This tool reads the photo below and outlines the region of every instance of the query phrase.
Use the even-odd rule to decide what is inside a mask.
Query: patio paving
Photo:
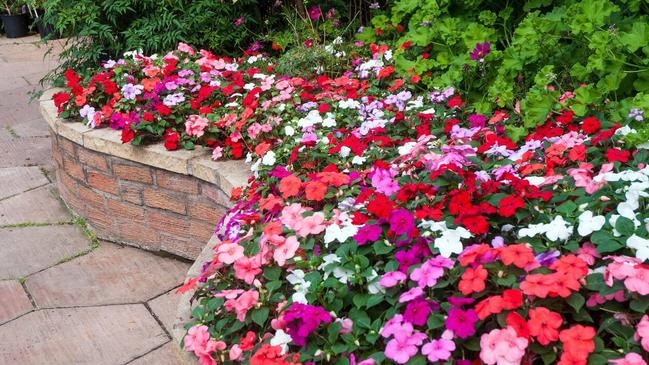
[[[38,37],[33,36],[14,40],[0,38],[0,364],[28,365],[35,364],[61,365],[76,364],[111,365],[134,364],[177,365],[173,343],[168,333],[178,297],[175,293],[189,267],[190,263],[107,242],[99,242],[87,234],[81,222],[73,217],[58,197],[54,176],[47,123],[40,116],[37,102],[30,102],[29,92],[38,88],[38,80],[57,64],[53,56],[44,57],[47,47],[39,43]]]

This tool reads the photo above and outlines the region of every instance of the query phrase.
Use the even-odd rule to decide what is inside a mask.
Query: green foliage
[[[530,0],[523,2],[510,2],[483,0],[398,0],[384,13],[375,15],[372,21],[373,27],[368,27],[358,35],[359,39],[368,42],[387,42],[398,49],[395,53],[397,69],[403,74],[415,73],[424,76],[423,81],[430,87],[455,86],[482,112],[501,107],[512,109],[519,103],[523,125],[530,128],[546,120],[548,114],[568,106],[578,115],[583,116],[591,105],[619,120],[624,117],[631,107],[649,108],[649,76],[649,6],[647,2],[636,0]],[[470,54],[478,42],[490,41],[491,51],[482,61],[471,59]],[[559,104],[559,97],[569,90],[575,97]],[[401,33],[397,24],[406,28]],[[641,132],[649,135],[649,130]]]

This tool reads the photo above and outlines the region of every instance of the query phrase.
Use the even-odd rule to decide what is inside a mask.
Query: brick
[[[107,160],[104,155],[80,147],[77,151],[78,160],[84,165],[106,172],[110,171],[109,170]]]
[[[117,181],[115,177],[96,172],[89,171],[87,175],[87,179],[89,186],[94,188],[117,196],[119,191]]]
[[[163,170],[156,170],[156,184],[161,187],[167,189],[175,191],[187,193],[197,195],[199,192],[199,184],[197,179],[192,177],[170,172]]]
[[[147,212],[148,224],[149,227],[153,228],[165,233],[182,237],[187,235],[190,225],[186,218],[175,214],[162,212],[162,211],[151,210]]]
[[[94,208],[94,207],[87,206],[85,212],[85,217],[90,225],[96,229],[97,229],[98,233],[107,232],[109,233],[111,231],[112,223],[112,217],[108,214],[106,210]]]
[[[194,260],[199,255],[205,244],[204,241],[193,240],[186,237],[180,237],[172,235],[160,234],[160,246],[161,250],[169,253]]]
[[[119,181],[119,194],[123,200],[134,204],[141,205],[143,204],[142,196],[143,186],[135,183],[131,183],[123,181]]]
[[[104,210],[104,203],[105,199],[104,196],[87,187],[79,186],[78,191],[78,196],[86,205],[96,209]]]
[[[71,178],[61,170],[58,171],[57,178],[59,195],[63,201],[67,204],[69,208],[77,212],[82,212],[84,204],[77,196],[78,192],[78,188],[74,179]]]
[[[186,212],[185,207],[185,200],[178,196],[172,194],[146,187],[143,192],[144,202],[145,205],[156,208],[164,209],[178,213],[183,214]]]
[[[129,222],[119,222],[115,224],[114,232],[120,239],[138,246],[141,246],[149,250],[158,251],[160,248],[160,242],[158,232],[157,230],[143,225],[141,223]]]
[[[75,157],[75,144],[65,138],[59,137],[58,139],[58,143],[61,149],[67,153],[70,157]]]
[[[214,232],[215,225],[212,224],[199,222],[195,221],[191,221],[190,224],[189,234],[191,238],[203,242],[207,242],[212,236]]]
[[[64,154],[63,159],[63,163],[64,169],[67,173],[69,175],[80,181],[85,181],[85,178],[82,166],[75,160]]]
[[[55,139],[53,137],[52,140],[52,145],[51,152],[52,150],[52,155],[58,166],[62,166],[63,165],[61,152]]]
[[[142,182],[148,184],[152,184],[153,180],[151,172],[149,167],[139,166],[134,166],[122,164],[113,164],[113,169],[114,173],[118,178],[127,180],[134,181]]]
[[[223,215],[224,215],[225,211],[222,207],[203,203],[190,201],[188,204],[188,208],[190,216],[194,219],[198,219],[216,225]]]
[[[228,196],[221,190],[217,187],[211,184],[205,183],[201,183],[201,195],[205,197],[215,203],[224,207],[228,207],[231,203],[230,204]]]
[[[123,221],[131,221],[134,223],[143,223],[145,216],[145,211],[143,207],[132,204],[127,202],[123,202],[112,199],[107,199],[107,207],[113,218]]]
[[[76,180],[75,180],[62,170],[58,170],[57,176],[57,180],[59,184],[59,186],[64,185],[67,189],[68,191],[73,192],[77,191],[78,185]]]

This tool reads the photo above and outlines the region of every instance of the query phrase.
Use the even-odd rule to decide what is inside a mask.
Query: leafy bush
[[[358,35],[359,39],[370,42],[387,42],[395,47],[396,68],[403,74],[415,73],[424,76],[423,80],[427,86],[454,85],[482,112],[498,107],[508,107],[511,111],[519,105],[524,126],[528,128],[545,121],[548,114],[564,107],[557,101],[562,94],[576,115],[584,116],[592,103],[600,106],[594,111],[604,111],[614,119],[621,120],[629,111],[632,103],[644,109],[649,108],[649,7],[646,2],[635,0],[612,1],[608,0],[577,1],[573,0],[531,0],[523,3],[481,0],[464,1],[410,0],[398,0],[384,12],[376,15],[372,20],[373,27],[367,27]],[[489,41],[490,48],[487,54],[471,56],[477,45]]]

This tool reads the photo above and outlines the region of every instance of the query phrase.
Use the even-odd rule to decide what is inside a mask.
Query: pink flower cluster
[[[528,344],[528,340],[518,336],[514,328],[508,326],[504,329],[495,329],[488,333],[482,335],[480,341],[480,358],[485,363],[489,365],[497,364],[500,365],[516,365],[520,364]]]

